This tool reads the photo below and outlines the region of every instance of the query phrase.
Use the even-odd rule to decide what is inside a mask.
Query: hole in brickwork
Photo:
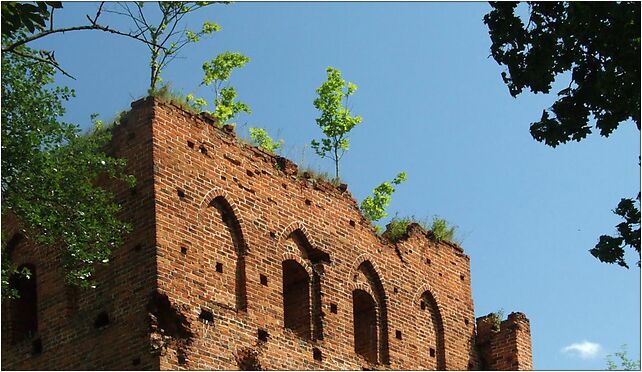
[[[355,221],[351,220],[349,222],[350,226],[355,227],[356,225]]]
[[[305,204],[309,206],[313,203],[308,199],[305,199]]]
[[[188,140],[187,142],[187,146],[192,149],[193,149],[195,145],[194,142]]]
[[[94,321],[94,328],[99,329],[103,328],[109,325],[110,321],[108,313],[105,311],[101,311],[96,317]]]
[[[260,283],[265,286],[269,285],[268,284],[268,279],[265,275],[261,274],[260,277]]]
[[[430,265],[431,264],[431,260],[428,258],[427,257],[425,261],[426,263],[426,264]]]
[[[269,234],[271,238],[274,238],[272,239],[276,238],[276,234],[274,232],[270,232]]]
[[[337,314],[338,310],[337,304],[332,303],[331,305],[330,303],[330,312],[334,314]]]
[[[187,247],[183,246],[180,248],[181,254],[186,255],[188,251]]]
[[[183,198],[185,197],[185,193],[184,190],[180,189],[177,189],[177,194],[179,198]]]
[[[204,323],[207,324],[214,321],[213,313],[212,312],[206,309],[201,309],[201,311],[199,315],[199,320]]]
[[[177,357],[178,363],[179,365],[183,365],[187,364],[188,359],[184,351],[180,350],[178,351],[177,352]]]
[[[393,291],[396,295],[398,293],[398,289],[399,288],[395,287],[394,286]]]
[[[132,365],[137,366],[138,364],[139,366],[141,362],[141,358],[139,357],[135,357],[137,358],[132,359]]]
[[[237,364],[239,370],[246,371],[258,371],[263,369],[258,358],[258,352],[251,348],[245,348],[240,350],[236,353],[235,357]]]
[[[282,183],[282,187],[285,189],[287,189],[287,185],[284,183]]]
[[[315,361],[319,361],[319,363],[323,359],[321,350],[318,348],[313,348],[313,358]]]
[[[353,316],[354,338],[354,344],[355,352],[363,357],[367,360],[373,363],[377,363],[377,348],[378,344],[377,329],[377,323],[376,304],[371,295],[362,290],[358,289],[353,291],[352,295],[353,299]]]
[[[395,333],[395,337],[400,340],[402,340],[402,332],[400,330],[396,330]]]
[[[216,272],[221,273],[223,272],[223,264],[218,262],[216,264]]]
[[[287,260],[282,263],[283,275],[283,298],[284,326],[294,332],[299,336],[305,339],[310,339],[311,335],[311,319],[310,296],[310,279],[308,273],[300,264],[293,260]]]
[[[258,329],[257,337],[260,342],[267,342],[269,337],[269,333],[266,330],[262,329]]]
[[[465,325],[469,325],[469,320],[467,319],[464,320]]]
[[[430,348],[429,351],[430,357],[435,357],[435,350],[434,348]]]
[[[219,177],[223,180],[226,180],[226,177],[222,175]]]
[[[463,282],[465,280],[465,276],[462,274],[461,273],[460,278]]]
[[[204,144],[202,144],[199,146],[199,150],[202,154],[207,155],[208,151]]]
[[[254,174],[251,170],[247,170],[246,173],[247,175],[251,177],[255,175]]]
[[[437,274],[440,276],[441,278],[443,275],[441,272]]]
[[[42,353],[43,349],[42,340],[39,338],[32,341],[32,354],[34,355],[38,355]]]

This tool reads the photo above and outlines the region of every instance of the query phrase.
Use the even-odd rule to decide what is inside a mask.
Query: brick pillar
[[[532,370],[532,353],[530,329],[530,322],[523,313],[511,313],[506,320],[499,322],[492,313],[477,319],[477,329],[476,344],[481,358],[481,370]]]

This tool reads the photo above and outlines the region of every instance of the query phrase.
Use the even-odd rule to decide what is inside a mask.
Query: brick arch
[[[311,277],[314,271],[311,265],[305,260],[300,256],[289,252],[284,252],[281,258],[281,262],[288,260],[292,260],[295,261],[304,268],[310,277]]]
[[[306,269],[308,273],[309,279],[310,304],[312,340],[321,340],[324,338],[323,333],[321,287],[322,276],[324,271],[322,265],[325,262],[329,262],[329,255],[316,247],[316,241],[310,238],[305,225],[299,221],[294,221],[284,228],[278,237],[277,242],[278,246],[283,252],[283,262],[288,259],[294,260]],[[292,239],[298,249],[299,255],[285,251],[284,247],[288,239]]]
[[[419,340],[422,345],[426,343],[430,346],[433,346],[435,351],[434,355],[430,354],[426,351],[420,351],[419,358],[428,360],[435,359],[434,367],[438,370],[446,370],[445,351],[445,334],[444,319],[441,313],[440,303],[430,285],[426,283],[419,288],[413,299],[413,305],[417,307],[424,307],[420,310],[428,312],[425,324],[423,321],[416,325]],[[423,340],[419,333],[423,331],[426,331],[430,339]],[[423,329],[426,322],[428,325],[428,329]],[[424,319],[423,315],[420,319]]]
[[[378,273],[382,271],[370,253],[363,253],[353,260],[351,265],[348,279],[345,283],[350,283],[354,282],[353,280],[354,276],[359,271],[359,267],[363,262],[368,261],[373,266],[374,270]]]
[[[197,217],[197,224],[200,226],[202,223],[203,215],[213,200],[218,197],[222,197],[226,200],[230,207],[235,217],[241,226],[245,225],[244,219],[239,207],[238,203],[233,195],[231,195],[225,190],[219,187],[214,187],[207,192],[199,204],[198,212]]]
[[[309,231],[306,225],[302,222],[297,220],[292,222],[285,227],[279,234],[277,238],[277,242],[278,246],[282,246],[285,242],[295,231],[299,230],[306,238],[312,247],[318,246],[317,242]]]
[[[371,295],[376,303],[377,325],[378,335],[379,333],[378,342],[377,359],[379,363],[385,364],[389,364],[388,316],[387,313],[387,298],[382,281],[378,273],[380,270],[376,264],[371,260],[371,256],[367,253],[361,255],[355,260],[350,272],[350,277],[348,281],[348,285],[353,287],[352,292],[363,287],[352,280],[357,272],[361,273],[367,278],[369,290],[365,291]]]
[[[229,197],[226,191],[218,187],[211,190],[206,194],[199,207],[197,219],[199,227],[202,225],[204,212],[209,208],[215,208],[221,215],[224,225],[226,225],[230,233],[236,256],[235,273],[235,309],[238,311],[247,311],[246,265],[245,258],[249,251],[248,245],[243,233],[242,222],[239,209],[235,199]]]

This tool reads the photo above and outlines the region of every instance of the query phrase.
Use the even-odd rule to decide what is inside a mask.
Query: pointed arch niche
[[[353,322],[355,352],[371,362],[385,364],[389,364],[388,320],[387,309],[387,298],[380,278],[373,265],[369,260],[365,260],[358,266],[357,271],[361,273],[367,281],[370,291],[366,291],[361,289],[354,289],[352,294],[353,304]]]
[[[222,262],[216,262],[216,267],[211,268],[217,271],[218,275],[223,275],[223,283],[234,282],[234,288],[225,288],[228,293],[234,293],[234,306],[237,311],[247,311],[246,269],[245,258],[247,254],[247,247],[244,239],[239,221],[231,206],[224,196],[217,196],[209,202],[209,207],[213,208],[218,214],[222,223],[225,227],[226,232],[222,238],[228,238],[227,242],[222,243],[233,247],[234,267],[233,272],[224,266]],[[221,259],[221,261],[229,261],[229,259]]]
[[[434,370],[446,370],[445,361],[444,330],[442,317],[436,300],[430,291],[426,290],[421,295],[419,301],[419,305],[421,313],[420,317],[420,321],[417,328],[418,334],[418,344],[421,345],[420,354],[418,357],[427,362],[429,369]]]
[[[304,265],[293,259],[287,259],[282,262],[283,274],[283,294],[284,326],[306,340],[323,340],[323,323],[321,315],[321,276],[323,272],[323,264],[330,262],[329,255],[321,250],[314,247],[301,229],[297,228],[288,235],[287,239],[294,243],[298,249],[298,255]]]

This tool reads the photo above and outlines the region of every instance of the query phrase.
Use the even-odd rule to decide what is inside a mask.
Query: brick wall
[[[477,319],[477,345],[480,353],[481,367],[487,370],[532,370],[532,357],[530,327],[530,322],[523,313],[511,313],[506,320],[497,319],[495,314],[490,314]]]
[[[3,303],[2,368],[27,368],[214,369],[262,368],[267,369],[476,369],[481,366],[475,342],[475,323],[471,291],[469,258],[460,247],[434,240],[419,225],[411,225],[405,238],[395,244],[375,234],[371,225],[361,217],[358,206],[346,187],[298,176],[295,164],[243,143],[227,128],[218,129],[207,116],[195,116],[169,104],[150,98],[133,103],[125,123],[115,128],[114,154],[126,157],[139,181],[135,195],[129,190],[117,189],[125,209],[125,217],[133,221],[135,229],[101,276],[105,281],[98,291],[80,291],[77,321],[59,315],[67,302],[61,272],[52,256],[41,257],[44,274],[38,276],[39,319],[52,320],[38,325],[44,345],[41,355],[30,356],[17,345],[5,346],[7,316]],[[110,314],[110,324],[102,330],[92,329],[91,317],[103,308]],[[53,342],[55,331],[67,334]]]

